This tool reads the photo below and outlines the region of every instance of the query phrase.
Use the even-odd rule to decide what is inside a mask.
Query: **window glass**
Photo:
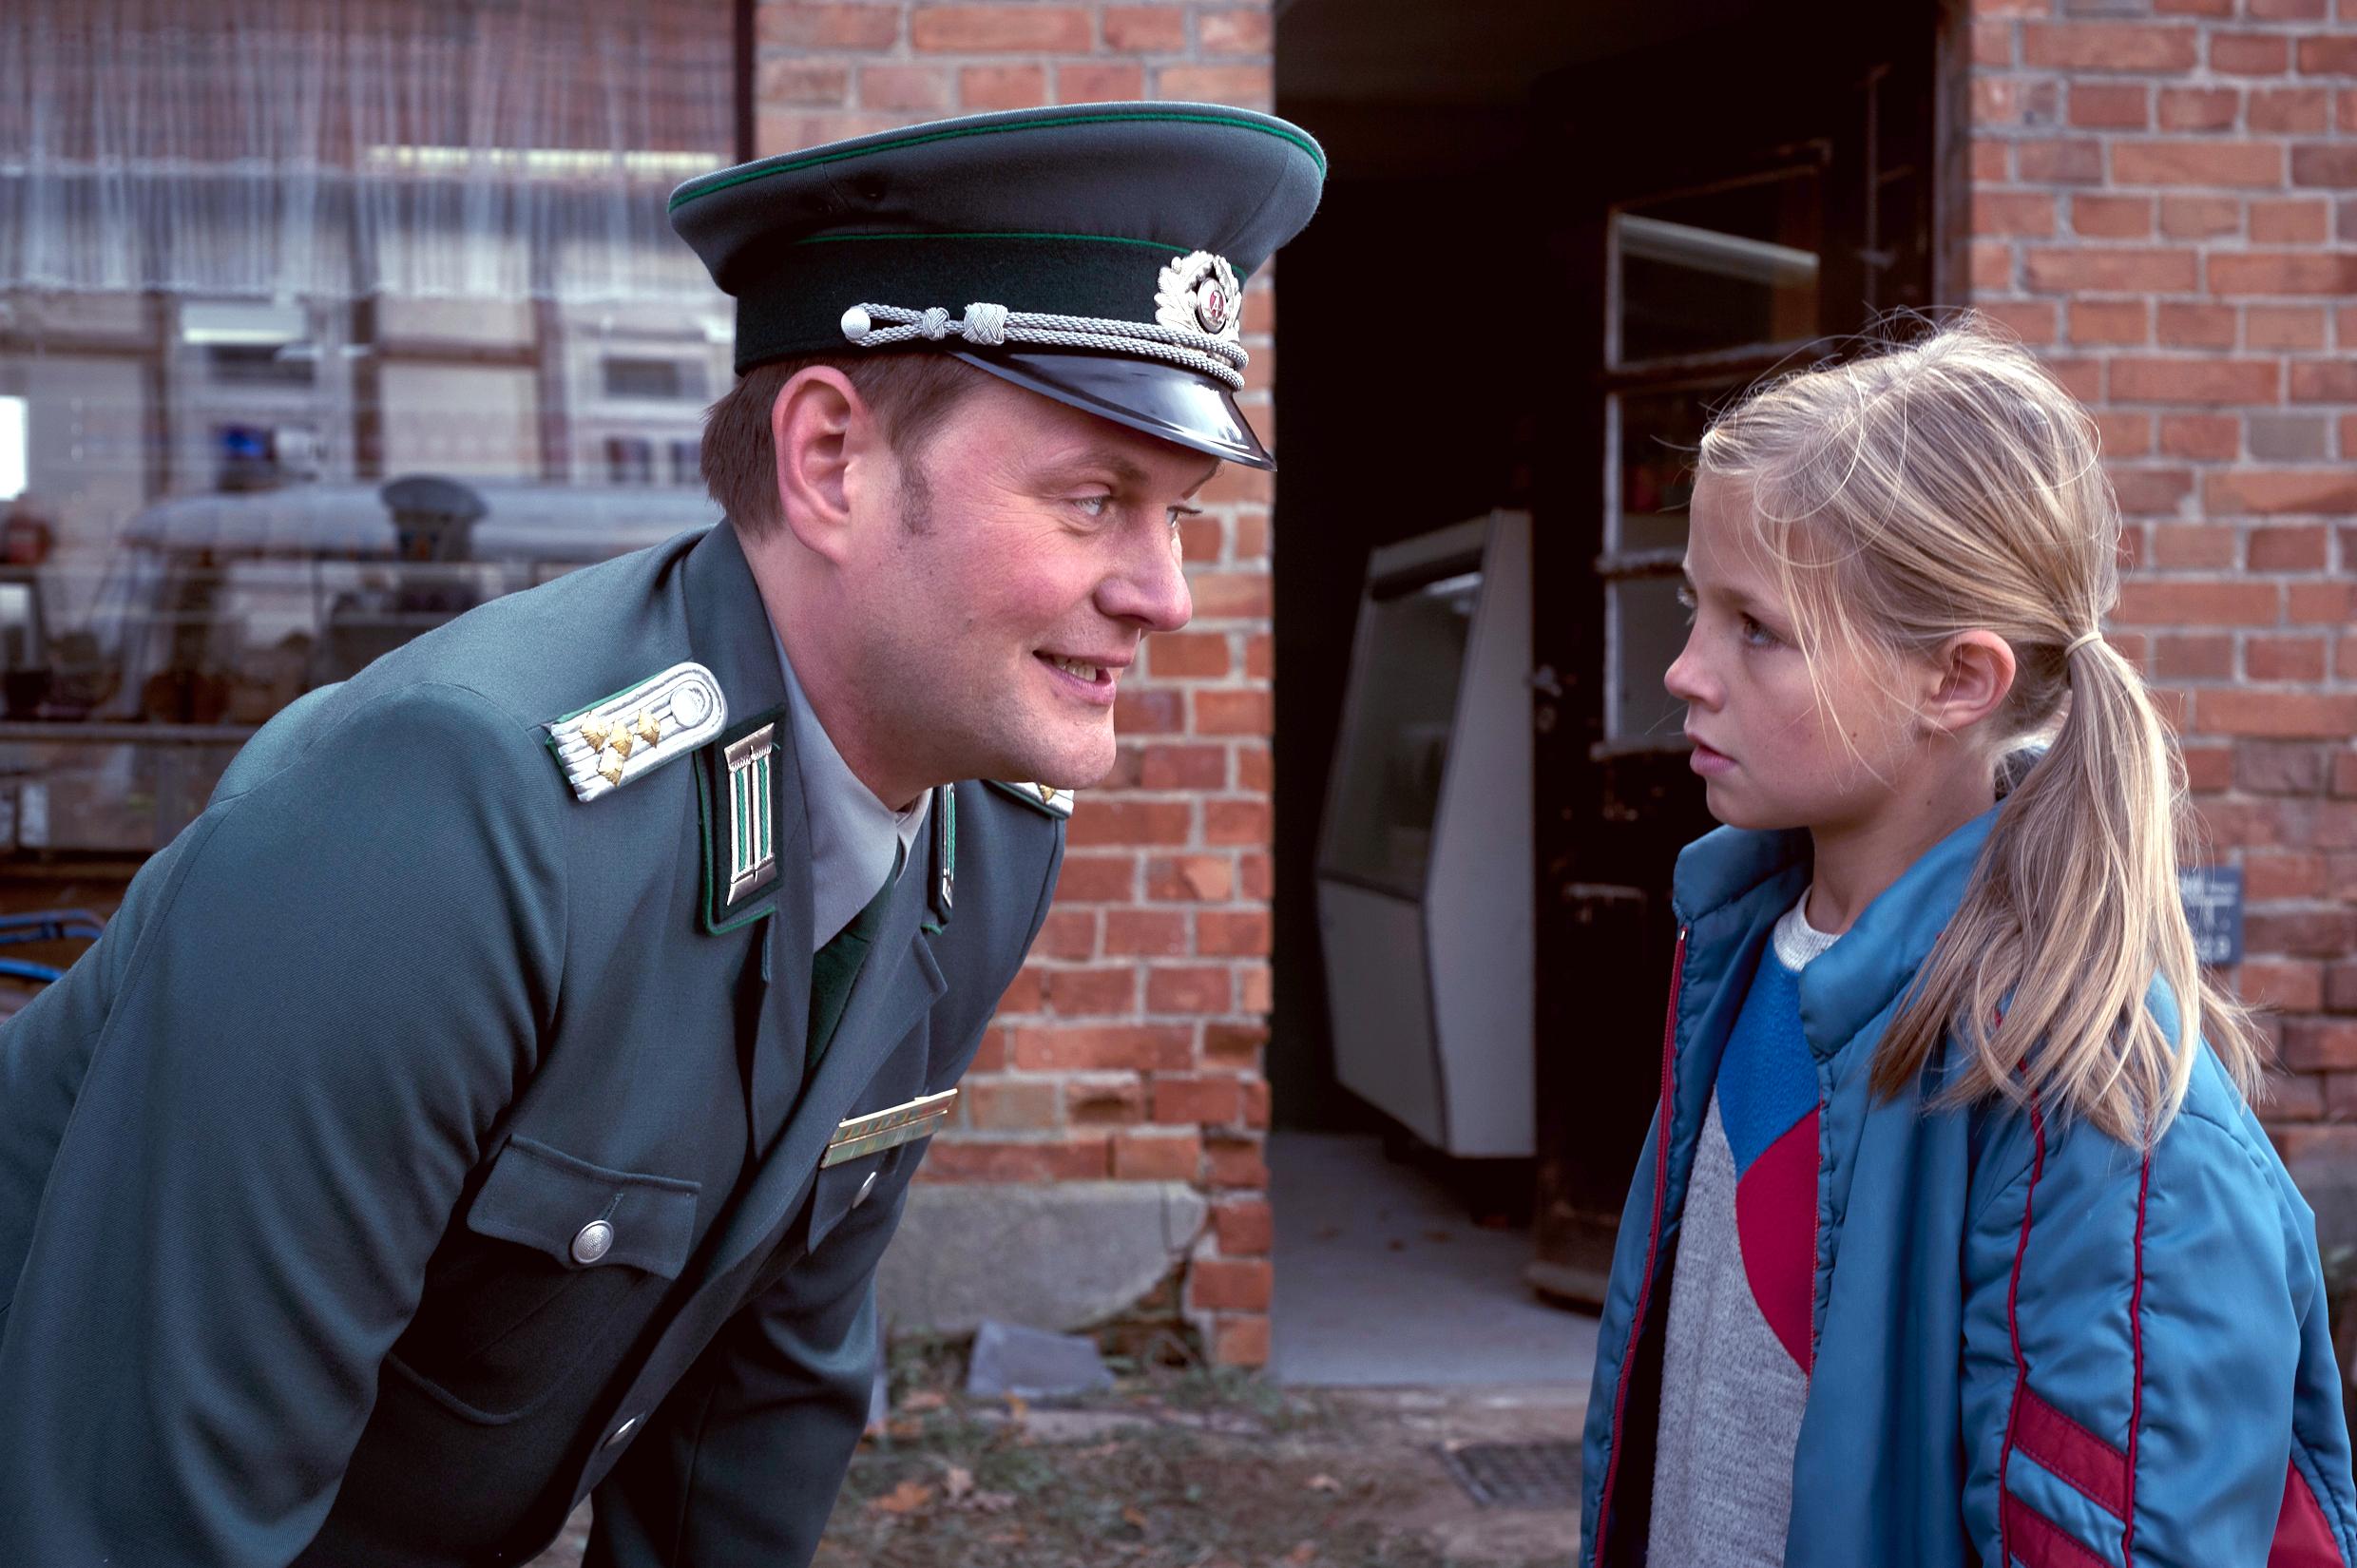
[[[1685,643],[1687,611],[1677,602],[1678,580],[1675,577],[1650,576],[1620,579],[1608,583],[1608,609],[1615,650],[1607,734],[1614,741],[1676,747],[1681,744],[1684,704],[1667,694],[1661,679]]]
[[[1320,869],[1410,897],[1422,896],[1469,628],[1482,583],[1479,571],[1468,568],[1383,594],[1366,607],[1344,717],[1333,806],[1328,816]]]
[[[1679,195],[1634,205],[1616,214],[1611,231],[1618,282],[1617,363],[1623,364],[1808,338],[1821,332],[1817,303],[1822,215],[1819,177],[1813,169],[1798,169],[1702,193]]]
[[[1617,432],[1617,486],[1608,521],[1608,548],[1619,553],[1682,549],[1686,539],[1686,513],[1693,488],[1696,457],[1712,411],[1739,395],[1734,386],[1639,392],[1612,395],[1609,407]]]
[[[48,92],[0,92],[0,144],[28,150],[0,172],[0,852],[144,854],[189,820],[245,736],[290,701],[475,604],[716,520],[697,469],[702,408],[730,384],[733,309],[667,226],[664,199],[679,181],[732,162],[735,69],[731,0],[504,0],[494,5],[391,0],[356,10],[295,0],[161,0],[132,8],[22,0],[0,10],[0,76],[47,84]],[[431,493],[390,488],[422,475],[448,483]]]
[[[1676,602],[1676,574],[1663,558],[1683,555],[1699,443],[1713,411],[1740,397],[1742,385],[1723,382],[1715,386],[1613,393],[1607,402],[1617,433],[1618,465],[1607,520],[1609,546],[1605,565],[1612,608],[1608,630],[1609,703],[1605,736],[1614,744],[1679,743],[1678,704],[1668,700],[1659,683],[1683,642],[1684,612]]]
[[[1684,642],[1684,613],[1676,602],[1677,580],[1664,559],[1684,550],[1695,457],[1712,411],[1739,396],[1746,380],[1682,387],[1662,383],[1697,373],[1691,356],[1756,354],[1762,361],[1820,333],[1821,178],[1812,167],[1792,167],[1756,179],[1636,202],[1613,215],[1610,354],[1625,384],[1607,394],[1606,548],[1600,568],[1607,593],[1605,743],[1615,749],[1679,746],[1683,706],[1668,698],[1660,681]]]

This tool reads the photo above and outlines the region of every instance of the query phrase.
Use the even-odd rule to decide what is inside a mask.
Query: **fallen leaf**
[[[946,1394],[936,1390],[922,1390],[909,1395],[900,1403],[899,1407],[903,1412],[912,1414],[941,1409],[949,1404]]]
[[[967,1505],[987,1514],[997,1514],[1012,1508],[1018,1501],[1014,1493],[978,1490],[970,1494],[967,1500]],[[1019,1529],[1013,1532],[1015,1539],[1021,1539],[1023,1532]]]
[[[891,1492],[872,1500],[869,1505],[873,1510],[893,1515],[908,1515],[927,1505],[932,1500],[933,1488],[912,1479],[899,1483]]]
[[[1284,1560],[1296,1565],[1309,1563],[1315,1558],[1317,1549],[1315,1542],[1311,1540],[1303,1540],[1286,1554]]]
[[[1145,1532],[1149,1527],[1149,1518],[1140,1510],[1134,1506],[1123,1506],[1121,1517],[1128,1523],[1141,1532]]]
[[[954,1503],[973,1491],[974,1482],[970,1471],[961,1466],[951,1465],[947,1468],[944,1483],[945,1496]]]
[[[1307,1489],[1318,1492],[1337,1493],[1343,1490],[1342,1483],[1332,1476],[1321,1474],[1313,1477],[1305,1483]]]

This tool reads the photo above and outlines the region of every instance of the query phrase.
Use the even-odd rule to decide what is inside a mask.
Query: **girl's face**
[[[1688,641],[1665,676],[1666,690],[1688,705],[1684,735],[1696,745],[1691,766],[1706,780],[1708,809],[1717,820],[1739,828],[1838,830],[1864,826],[1885,813],[1908,775],[1916,727],[1906,704],[1889,691],[1891,671],[1871,669],[1844,650],[1830,648],[1816,655],[1828,699],[1820,704],[1794,635],[1794,620],[1757,531],[1749,492],[1742,485],[1705,473],[1693,492],[1682,599],[1692,610]]]

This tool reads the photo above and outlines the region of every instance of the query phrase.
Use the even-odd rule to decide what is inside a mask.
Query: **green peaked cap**
[[[738,305],[737,369],[804,355],[853,356],[870,352],[847,329],[846,313],[867,304],[961,317],[975,302],[1019,314],[1184,328],[1236,341],[1240,284],[1311,219],[1325,181],[1325,154],[1304,130],[1274,117],[1220,105],[1158,102],[1061,105],[945,120],[783,154],[687,181],[670,198],[671,222]],[[1227,460],[1274,466],[1233,400],[1234,381],[1119,337],[1087,345],[973,341],[952,330],[948,335],[904,337],[891,347],[935,348],[1042,394]]]

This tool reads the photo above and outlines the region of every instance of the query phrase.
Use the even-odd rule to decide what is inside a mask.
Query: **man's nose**
[[[1180,561],[1178,538],[1175,531],[1164,529],[1159,539],[1149,537],[1100,589],[1100,606],[1110,616],[1138,622],[1148,632],[1176,631],[1192,619],[1192,600]]]

